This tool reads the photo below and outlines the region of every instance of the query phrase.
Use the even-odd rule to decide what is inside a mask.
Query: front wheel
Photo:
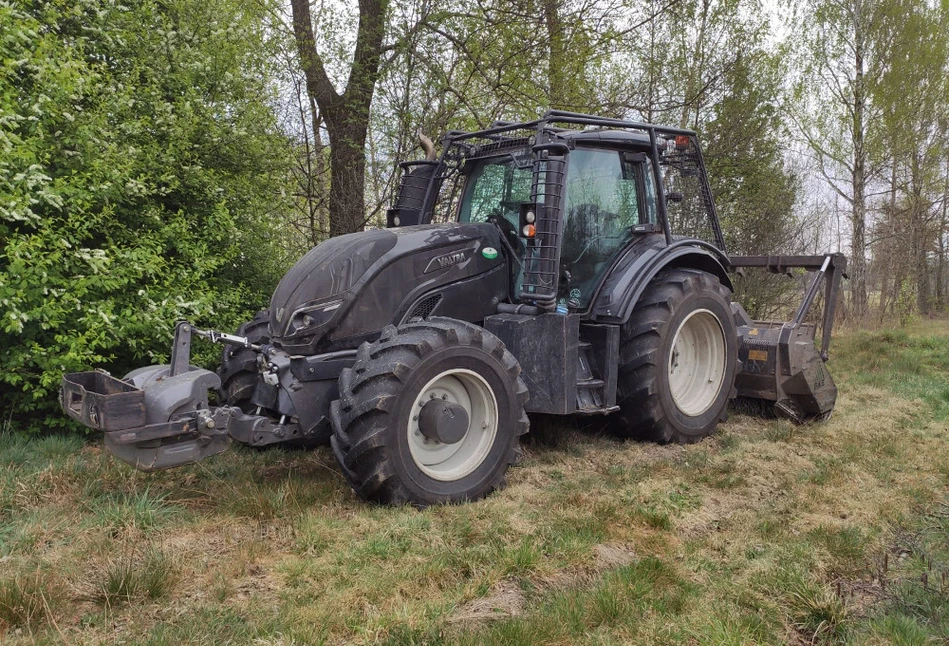
[[[705,272],[687,269],[668,269],[660,272],[648,286],[622,331],[618,394],[620,410],[612,426],[619,435],[649,439],[661,442],[692,443],[711,434],[719,422],[725,419],[729,400],[735,396],[734,382],[738,364],[737,354],[738,336],[730,305],[730,291],[715,277]]]
[[[249,402],[260,377],[257,362],[259,354],[248,348],[225,345],[222,352],[222,360],[217,372],[221,379],[221,388],[222,402],[230,406],[238,406],[246,413],[252,412],[255,407]],[[270,310],[261,310],[251,320],[246,322],[239,327],[236,334],[247,338],[251,344],[266,344],[270,342]]]
[[[528,395],[517,362],[496,336],[473,324],[437,317],[420,322],[386,327],[378,341],[360,347],[354,367],[341,372],[339,383],[340,399],[331,405],[332,447],[350,485],[363,498],[390,504],[410,503],[417,506],[475,500],[504,485],[505,471],[520,456],[519,437],[528,430],[529,423],[524,408]]]

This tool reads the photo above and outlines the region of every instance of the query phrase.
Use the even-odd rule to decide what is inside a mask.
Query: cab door
[[[559,303],[575,310],[586,310],[601,279],[619,253],[638,235],[658,230],[655,194],[650,161],[645,153],[577,147],[569,153],[565,182]]]

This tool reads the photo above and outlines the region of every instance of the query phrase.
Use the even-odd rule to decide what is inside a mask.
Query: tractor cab
[[[451,132],[444,138],[441,158],[403,164],[403,179],[395,207],[389,211],[389,226],[446,222],[493,223],[501,232],[505,255],[511,259],[511,302],[539,307],[543,311],[563,310],[603,317],[597,302],[603,288],[616,289],[607,281],[611,268],[626,256],[651,255],[681,239],[697,241],[702,248],[693,247],[689,253],[705,256],[699,262],[709,266],[727,266],[723,240],[694,132],[551,111],[537,122],[515,124],[499,122],[486,131],[473,133]],[[723,269],[718,272],[725,282],[729,281]]]
[[[626,150],[580,146],[568,152],[564,179],[558,305],[577,311],[588,309],[597,286],[618,254],[630,244],[637,235],[659,232],[656,199],[656,184],[651,162],[645,150],[633,148]],[[515,268],[513,284],[517,292],[524,283],[524,268],[536,246],[536,206],[532,198],[533,164],[519,163],[513,155],[503,155],[474,162],[466,179],[458,216],[460,222],[493,222],[503,231],[513,257]]]

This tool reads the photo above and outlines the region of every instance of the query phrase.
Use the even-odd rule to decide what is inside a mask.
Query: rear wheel
[[[506,469],[520,456],[519,437],[528,430],[529,422],[523,407],[528,397],[518,363],[496,336],[473,324],[446,318],[433,319],[384,329],[379,341],[360,347],[354,367],[341,372],[339,384],[340,399],[331,405],[333,432],[331,444],[347,480],[360,497],[389,504],[411,503],[418,506],[478,499],[503,486]]]
[[[735,396],[734,380],[737,369],[737,330],[731,313],[730,292],[717,278],[705,272],[687,269],[667,269],[659,273],[648,286],[622,331],[618,402],[621,409],[611,426],[618,435],[668,442],[692,443],[711,434],[719,422],[725,419],[729,400]]]

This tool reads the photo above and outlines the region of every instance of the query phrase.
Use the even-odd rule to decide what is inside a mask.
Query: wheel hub
[[[454,444],[460,441],[468,431],[469,421],[468,413],[463,406],[457,403],[440,399],[431,399],[423,406],[419,416],[419,430],[426,438],[446,444]]]
[[[717,317],[710,310],[702,309],[690,313],[680,325],[675,335],[669,359],[668,372],[671,394],[676,405],[685,415],[694,416],[703,414],[712,406],[724,385],[726,353],[726,343],[722,326]]]
[[[498,406],[493,393],[483,377],[468,369],[450,369],[436,376],[421,389],[408,422],[408,443],[411,456],[420,470],[433,479],[444,481],[458,480],[476,470],[488,455],[498,432]]]

